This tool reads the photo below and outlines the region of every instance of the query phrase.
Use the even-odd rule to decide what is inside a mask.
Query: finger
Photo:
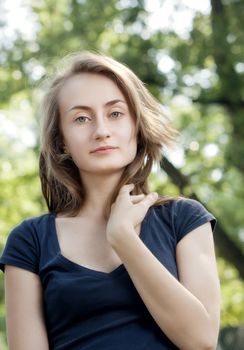
[[[138,195],[131,195],[130,198],[131,199],[133,204],[135,204],[139,202],[140,202],[143,198],[144,200],[145,194],[140,194]]]
[[[158,198],[158,194],[155,192],[153,192],[145,196],[145,198],[139,203],[147,207],[148,208],[155,203]]]
[[[134,184],[127,184],[123,186],[122,186],[119,192],[120,193],[128,193],[132,191],[135,186]]]

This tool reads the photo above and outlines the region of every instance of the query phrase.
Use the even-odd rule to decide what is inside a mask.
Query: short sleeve
[[[36,234],[34,229],[27,221],[23,221],[23,222],[12,230],[8,238],[1,257],[0,258],[0,269],[4,272],[5,265],[10,265],[22,268],[32,272],[38,274],[39,268],[39,246]]]
[[[173,218],[175,231],[178,242],[187,234],[198,227],[208,222],[211,222],[212,231],[214,231],[217,222],[215,217],[199,202],[193,199],[189,199],[181,198],[174,203]]]

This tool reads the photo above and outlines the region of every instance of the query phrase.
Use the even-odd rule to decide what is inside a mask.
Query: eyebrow
[[[127,104],[126,101],[119,99],[113,99],[115,100],[108,101],[108,102],[104,104],[104,107],[110,106],[115,104],[121,102],[125,104]],[[92,110],[92,108],[88,106],[82,105],[76,105],[72,107],[68,110],[69,113],[69,111],[77,109]]]

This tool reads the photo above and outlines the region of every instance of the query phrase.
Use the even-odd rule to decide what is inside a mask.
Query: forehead
[[[107,101],[115,99],[121,99],[126,100],[122,92],[119,88],[114,81],[105,76],[99,74],[91,73],[81,73],[73,76],[69,78],[64,84],[59,93],[58,99],[60,108],[70,108],[77,103],[81,104],[85,104],[91,106],[100,104],[105,104]]]

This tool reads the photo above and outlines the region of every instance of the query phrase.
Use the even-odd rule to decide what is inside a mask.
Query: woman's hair
[[[41,146],[39,163],[40,177],[43,194],[50,212],[56,213],[60,212],[71,215],[76,215],[82,206],[86,195],[78,169],[70,157],[64,152],[63,138],[60,126],[60,114],[58,100],[60,91],[69,78],[84,72],[99,74],[107,77],[115,83],[124,95],[131,113],[134,118],[137,138],[137,153],[134,159],[124,170],[117,188],[112,197],[109,208],[114,201],[121,187],[126,184],[131,183],[135,184],[132,194],[149,194],[148,177],[154,163],[158,164],[161,160],[164,147],[170,145],[175,138],[176,132],[170,125],[159,102],[157,102],[145,87],[143,83],[129,68],[108,56],[98,53],[82,52],[67,56],[62,62],[63,69],[59,70],[49,84],[49,88],[43,100],[42,110]],[[157,204],[165,201],[164,197],[159,198]]]

